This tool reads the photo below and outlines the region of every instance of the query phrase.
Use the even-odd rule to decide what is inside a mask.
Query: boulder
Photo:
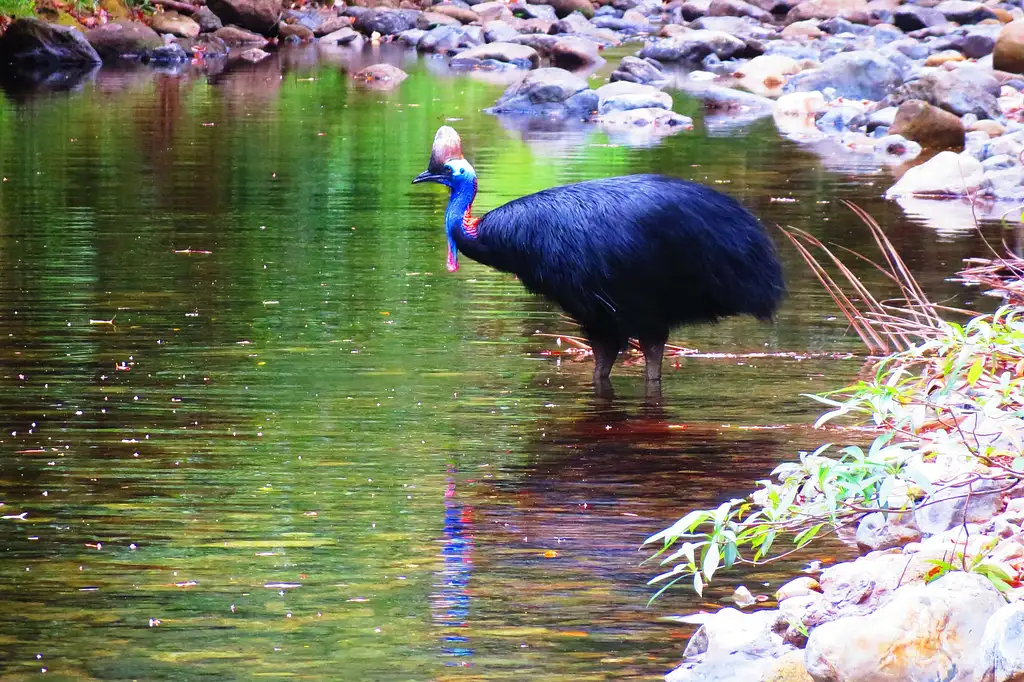
[[[570,118],[590,120],[598,107],[599,97],[596,92],[590,89],[586,81],[564,70],[556,68],[544,68],[531,71],[522,81],[509,87],[494,106],[488,109],[488,113],[536,116],[565,119]]]
[[[903,682],[964,681],[975,680],[976,652],[981,644],[986,622],[1005,602],[986,577],[955,571],[928,585],[910,585],[897,590],[892,601],[869,615],[848,617],[821,625],[811,632],[805,652],[806,669],[815,680],[899,680]]]
[[[86,39],[104,61],[115,61],[122,58],[137,59],[142,57],[153,49],[162,45],[162,39],[153,29],[140,22],[125,20],[121,20],[98,26],[86,32]]]
[[[822,91],[826,88],[833,88],[837,96],[856,99],[881,100],[893,89],[903,82],[902,69],[892,60],[875,51],[864,50],[840,53],[825,61],[820,68],[802,72],[791,77],[783,88],[784,93],[807,91]]]
[[[603,58],[599,54],[599,46],[591,40],[576,36],[565,36],[559,38],[552,46],[550,56],[553,66],[570,70],[582,68],[603,62]]]
[[[7,63],[36,66],[79,65],[101,64],[101,58],[82,33],[74,28],[52,24],[33,18],[24,18],[13,21],[0,38],[0,64]]]
[[[207,7],[226,25],[236,25],[244,29],[267,36],[275,36],[282,13],[282,7],[281,0],[207,0]]]
[[[456,68],[469,66],[478,61],[487,60],[494,60],[516,65],[522,68],[534,69],[538,67],[540,62],[540,57],[537,51],[531,47],[515,43],[494,42],[472,48],[460,53],[452,59],[451,65]]]
[[[959,485],[951,485],[939,488],[919,505],[914,514],[917,524],[924,533],[936,534],[964,524],[986,522],[998,514],[1002,506],[1002,488],[1007,487],[999,482],[984,479]]]
[[[218,16],[211,11],[206,5],[198,7],[191,18],[199,24],[201,33],[211,33],[223,27],[223,23]]]
[[[709,616],[691,638],[685,650],[683,663],[666,676],[666,682],[754,682],[764,679],[768,670],[774,668],[778,659],[797,650],[783,642],[781,635],[776,632],[780,612],[776,610],[765,610],[745,613],[733,608],[725,608]]]
[[[414,12],[401,10],[379,9],[373,9],[359,14],[353,25],[355,29],[367,35],[377,32],[382,35],[393,35],[416,27],[416,16]]]
[[[622,81],[654,85],[658,87],[663,87],[668,81],[657,61],[630,56],[625,56],[621,61],[616,69],[609,77],[610,82]]]
[[[963,150],[965,130],[960,117],[920,100],[910,100],[900,105],[889,132],[917,142],[925,148]],[[908,525],[898,523],[905,516],[900,514],[890,514],[888,524],[879,512],[865,517],[858,529],[858,544],[871,549],[882,549],[901,545],[920,539],[921,534],[912,522]]]
[[[905,4],[893,10],[892,22],[895,26],[906,33],[923,29],[942,25],[949,22],[941,12],[933,8],[910,4]]]
[[[194,38],[198,36],[201,30],[200,26],[193,18],[186,17],[173,11],[156,12],[150,19],[150,25],[156,32],[174,35],[183,38]]]
[[[909,169],[886,193],[886,199],[904,196],[964,196],[977,189],[981,182],[982,170],[981,162],[970,156],[949,151],[943,151],[922,164]],[[923,519],[923,514],[917,521],[922,530],[926,532],[931,519]]]
[[[981,651],[979,679],[989,682],[1019,682],[1024,679],[1024,622],[1024,601],[1017,601],[1001,607],[989,620],[985,627],[980,647]]]
[[[223,41],[229,48],[248,47],[261,47],[268,44],[268,40],[261,35],[235,26],[225,26],[214,33],[215,36]]]
[[[621,81],[599,87],[596,91],[599,97],[598,113],[602,116],[617,111],[626,111],[634,109],[648,109],[653,108],[672,109],[672,96],[652,86]]]
[[[866,0],[804,0],[789,10],[785,18],[786,24],[812,19],[827,19],[838,16],[849,17],[858,13],[865,13],[867,4]]]
[[[353,79],[362,83],[376,88],[387,89],[396,87],[409,76],[401,69],[391,64],[379,63],[364,68],[353,75]]]
[[[648,43],[637,55],[641,58],[650,58],[662,61],[684,61],[692,63],[699,63],[710,54],[714,54],[720,59],[729,59],[746,50],[746,42],[727,33],[707,30],[697,30]]]
[[[996,19],[997,15],[993,10],[979,2],[974,2],[966,0],[945,0],[936,5],[934,9],[942,14],[948,20],[962,25],[969,24],[975,24],[990,19]]]
[[[1004,25],[997,38],[992,52],[993,60],[993,68],[1013,73],[1024,73],[1024,20],[1018,20]]]

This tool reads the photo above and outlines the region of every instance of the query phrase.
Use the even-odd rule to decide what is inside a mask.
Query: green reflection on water
[[[790,223],[866,251],[869,238],[836,199],[856,198],[886,223],[930,290],[944,296],[949,264],[978,251],[973,241],[938,242],[878,201],[879,185],[824,170],[819,160],[778,138],[770,121],[757,122],[733,136],[679,135],[649,149],[614,146],[602,134],[516,133],[480,111],[501,93],[501,85],[431,74],[430,63],[406,64],[412,76],[394,93],[360,91],[336,68],[285,57],[207,78],[179,78],[147,72],[101,72],[78,93],[0,99],[0,409],[0,539],[0,666],[7,680],[33,676],[46,667],[50,679],[154,680],[231,679],[654,679],[677,662],[687,632],[658,617],[713,605],[680,591],[645,609],[651,568],[640,566],[639,542],[690,505],[706,506],[747,489],[778,461],[821,437],[803,428],[817,408],[797,394],[832,387],[854,375],[860,362],[772,357],[667,362],[664,405],[645,405],[639,364],[616,369],[617,401],[609,406],[590,397],[588,364],[545,354],[556,346],[533,332],[573,332],[556,309],[524,293],[515,279],[468,263],[455,277],[443,272],[442,193],[408,184],[423,167],[435,127],[453,119],[481,176],[481,209],[557,183],[627,172],[658,171],[709,182],[736,195],[771,223]],[[832,353],[859,349],[791,252],[782,248],[792,295],[774,327],[743,319],[677,333],[684,345],[725,352],[772,350]],[[793,562],[754,576],[730,575],[709,596],[719,600],[744,578],[757,591],[800,567]],[[763,432],[733,428],[779,423],[797,427]],[[677,97],[679,110],[700,113],[694,101]]]

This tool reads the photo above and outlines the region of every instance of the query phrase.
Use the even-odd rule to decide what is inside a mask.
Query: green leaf
[[[735,561],[738,556],[738,548],[736,542],[730,542],[724,547],[723,562],[725,568],[731,568],[735,562]]]
[[[693,586],[696,593],[700,596],[702,596],[703,588],[704,584],[702,580],[699,572],[694,574],[693,581]]]
[[[967,376],[967,380],[970,385],[974,387],[981,375],[984,369],[984,357],[978,357],[976,361],[972,365],[968,371]]]
[[[794,540],[795,544],[799,547],[802,547],[809,543],[817,534],[825,524],[821,523],[814,526],[800,533]]]
[[[704,574],[710,582],[714,573],[719,566],[720,558],[720,551],[716,543],[711,543],[704,557],[702,568]]]

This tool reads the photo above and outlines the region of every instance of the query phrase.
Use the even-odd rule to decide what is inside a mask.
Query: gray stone
[[[505,42],[513,39],[519,35],[518,31],[504,21],[496,20],[484,23],[484,34],[488,43],[495,42]]]
[[[642,59],[631,56],[625,56],[609,78],[610,82],[623,81],[653,85],[657,87],[663,87],[667,82],[667,78],[656,61],[648,59]]]
[[[1014,198],[1020,193],[1024,174],[1019,168],[1013,166],[997,170],[989,170],[985,172],[979,187],[980,191],[987,196],[997,197]]]
[[[599,97],[598,113],[603,116],[612,112],[653,108],[672,109],[672,99],[670,95],[659,90],[653,86],[620,81],[602,86],[596,90]]]
[[[907,170],[897,183],[888,189],[885,198],[894,198],[902,196],[935,196],[942,197],[965,196],[977,189],[981,182],[982,174],[981,163],[968,153],[960,154],[950,151],[943,151],[922,164]],[[939,504],[921,508],[915,511],[915,520],[924,533],[942,532],[931,529],[943,526],[942,530],[951,527],[943,524],[949,523],[956,518],[953,507],[960,503],[954,500],[946,504]]]
[[[661,61],[678,61],[699,62],[712,53],[721,59],[728,59],[741,52],[747,47],[745,42],[727,33],[716,31],[699,30],[655,41],[645,46],[639,53],[639,58],[652,58]]]
[[[764,10],[743,0],[711,0],[708,10],[707,15],[714,17],[749,17],[754,19],[761,23],[771,23],[773,20],[771,13]]]
[[[326,44],[347,45],[351,44],[361,47],[364,41],[363,35],[349,27],[346,27],[322,37],[319,42]],[[424,32],[420,31],[420,37]]]
[[[981,654],[980,677],[985,682],[1019,682],[1024,679],[1024,601],[1018,601],[1001,607],[989,620],[985,627],[981,644]]]
[[[936,534],[966,523],[986,522],[998,513],[1002,505],[1001,490],[1005,485],[998,482],[983,479],[958,485],[949,485],[938,489],[927,497],[918,507],[914,514],[918,527],[925,533]],[[1020,184],[1019,176],[1016,184]]]
[[[945,0],[936,5],[934,9],[942,14],[947,20],[961,24],[975,24],[988,19],[997,19],[997,14],[980,2],[973,2],[966,0]]]
[[[0,63],[7,62],[24,65],[54,66],[63,64],[70,65],[81,65],[100,64],[103,60],[80,31],[70,27],[54,25],[37,19],[15,19],[0,38]]]
[[[783,88],[784,93],[818,90],[822,91],[828,87],[834,88],[837,96],[859,99],[880,100],[904,80],[900,67],[890,59],[874,51],[855,51],[839,54],[829,59],[819,68],[793,75]]]
[[[591,22],[597,28],[608,29],[627,34],[651,33],[652,27],[650,23],[646,21],[640,22],[627,19],[608,16],[595,17]]]
[[[459,62],[470,60],[485,60],[490,59],[523,66],[527,68],[536,68],[540,62],[540,57],[536,50],[529,46],[513,43],[494,42],[478,46],[462,52],[452,59],[452,65],[457,67]]]
[[[866,121],[866,126],[869,132],[879,127],[891,127],[894,122],[897,111],[897,107],[890,106],[876,110],[868,115]]]
[[[354,24],[355,29],[367,35],[377,32],[382,35],[393,35],[416,27],[416,13],[408,11],[383,9],[373,9],[359,14]]]
[[[189,62],[191,58],[181,45],[177,43],[172,43],[155,48],[145,55],[143,61],[158,66],[171,67],[185,64]]]
[[[772,39],[777,36],[776,31],[772,28],[763,25],[755,20],[748,17],[716,16],[707,16],[693,22],[692,27],[699,30],[703,30],[724,32],[743,40],[754,39]]]
[[[536,116],[564,119],[591,119],[598,106],[599,97],[595,91],[590,89],[586,81],[564,70],[556,68],[540,68],[532,71],[520,82],[508,88],[494,106],[487,110],[488,113]]]

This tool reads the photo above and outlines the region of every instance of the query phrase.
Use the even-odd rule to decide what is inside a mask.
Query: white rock
[[[943,151],[924,163],[908,170],[899,181],[886,192],[886,198],[890,199],[903,196],[963,196],[979,188],[983,178],[981,162],[970,156],[963,155],[950,151]]]
[[[754,93],[767,96],[775,96],[781,94],[781,90],[787,79],[791,75],[801,71],[800,63],[789,57],[782,55],[759,55],[743,65],[732,75],[738,79],[740,85]]]
[[[1024,602],[1019,601],[1002,607],[991,617],[985,627],[981,645],[980,679],[986,682],[1018,682],[1024,679]]]
[[[785,644],[773,628],[777,623],[779,614],[778,610],[763,610],[747,614],[732,608],[726,608],[719,611],[702,625],[692,637],[685,651],[683,664],[666,676],[666,682],[756,682],[763,679],[765,674],[774,667],[776,659],[796,649]]]
[[[754,604],[758,601],[756,599],[746,586],[740,585],[734,592],[732,598],[739,608],[745,608]]]
[[[915,585],[899,588],[891,602],[869,615],[848,617],[819,626],[811,634],[806,648],[805,661],[809,673],[816,681],[877,682],[896,680],[903,682],[966,682],[976,680],[980,661],[977,655],[987,620],[1006,603],[988,580],[980,575],[958,572],[951,573],[928,585]]]

